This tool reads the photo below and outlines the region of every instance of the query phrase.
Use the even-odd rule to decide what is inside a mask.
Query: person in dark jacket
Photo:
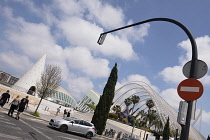
[[[65,108],[64,111],[63,117],[64,119],[67,113],[67,110]]]
[[[8,90],[0,96],[1,100],[0,98],[0,109],[4,106],[7,101],[8,104],[10,97],[9,90]]]
[[[70,109],[67,113],[67,117],[70,117],[71,113],[71,111]]]
[[[27,109],[29,101],[28,98],[28,96],[24,97],[26,98],[21,99],[21,100],[18,107],[19,107],[18,110],[18,112],[16,116],[16,119],[19,120],[19,118],[22,112],[24,112],[25,108]]]

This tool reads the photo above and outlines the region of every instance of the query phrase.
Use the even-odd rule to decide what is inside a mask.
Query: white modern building
[[[44,54],[34,65],[31,69],[20,78],[16,83],[16,80],[14,85],[12,85],[12,87],[13,89],[21,93],[32,95],[38,98],[37,92],[36,89],[36,84],[39,80],[40,81],[43,71],[44,73],[45,66],[46,54]],[[55,94],[53,94],[47,99],[61,105],[68,106],[76,108],[77,107],[77,103],[76,101],[70,93],[61,87],[58,87],[56,90]]]
[[[69,106],[75,108],[77,107],[77,103],[76,101],[70,93],[61,87],[59,87],[55,90],[57,91],[49,97],[48,96],[48,100],[55,102],[64,106]]]
[[[95,106],[98,104],[99,100],[101,95],[98,93],[92,90],[90,90],[82,99],[78,104],[77,110],[79,110],[83,112],[93,112],[93,110],[89,107],[85,104],[91,104]]]
[[[44,71],[45,66],[46,54],[44,54],[34,65],[31,69],[20,78],[12,87],[13,88],[19,91],[24,92],[31,95],[35,95],[36,91],[36,84],[41,78],[41,76]]]

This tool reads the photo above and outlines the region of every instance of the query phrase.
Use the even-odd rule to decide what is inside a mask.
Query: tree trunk
[[[44,96],[44,93],[41,98],[37,107],[34,113],[34,114],[38,112],[37,111],[39,107]]]
[[[127,105],[126,107],[126,115],[127,113],[126,119],[128,120],[129,111],[129,107]]]

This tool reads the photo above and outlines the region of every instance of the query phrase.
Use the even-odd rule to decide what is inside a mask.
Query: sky
[[[198,49],[198,59],[203,60],[209,67],[210,63],[210,34],[209,30],[210,24],[210,20],[209,16],[210,10],[210,1],[193,1],[187,0],[183,1],[179,0],[175,1],[157,0],[75,0],[0,0],[0,70],[7,72],[15,76],[20,77],[31,68],[38,59],[46,53],[47,55],[46,63],[59,65],[61,67],[63,80],[61,86],[71,93],[74,98],[78,101],[91,89],[101,94],[109,76],[111,70],[116,62],[118,66],[118,81],[116,86],[116,90],[130,81],[141,81],[145,82],[149,85],[173,107],[177,110],[182,99],[177,95],[177,87],[182,80],[186,79],[182,72],[183,65],[187,62],[191,60],[192,52],[192,47],[186,34],[181,28],[174,24],[163,21],[157,21],[148,23],[108,34],[103,45],[98,45],[97,42],[100,33],[145,20],[153,18],[170,18],[178,21],[187,27],[190,31],[195,39]],[[204,92],[201,98],[197,99],[197,112],[203,107],[202,121],[200,131],[206,138],[210,133],[210,105],[209,101],[210,97],[209,93],[210,77],[209,71],[205,76],[199,79],[202,83],[204,87]],[[194,126],[199,129],[199,123]]]

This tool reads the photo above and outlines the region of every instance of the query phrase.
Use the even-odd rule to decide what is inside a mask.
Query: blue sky
[[[191,47],[187,35],[177,26],[171,23],[157,21],[116,32],[108,35],[102,47],[96,43],[100,33],[130,24],[142,21],[150,18],[163,17],[175,19],[183,24],[189,29],[196,40],[198,48],[198,58],[204,61],[209,65],[210,61],[209,53],[210,51],[210,31],[209,33],[210,20],[209,16],[210,10],[210,1],[192,1],[188,0],[184,1],[136,0],[90,0],[64,0],[60,1],[54,0],[33,0],[0,0],[0,69],[19,77],[32,67],[35,62],[46,52],[47,58],[46,63],[51,64],[59,64],[62,69],[63,79],[62,86],[72,94],[78,101],[91,89],[92,89],[102,94],[104,86],[114,63],[118,63],[119,76],[116,89],[128,82],[136,80],[145,82],[152,86],[166,101],[176,109],[181,99],[177,94],[176,89],[179,83],[186,78],[182,75],[182,68],[185,63],[191,59]],[[205,90],[203,95],[197,102],[197,111],[203,106],[202,127],[201,132],[206,138],[209,133],[210,127],[209,90],[210,78],[209,73],[199,80],[203,83]],[[199,128],[198,124],[195,128]]]

